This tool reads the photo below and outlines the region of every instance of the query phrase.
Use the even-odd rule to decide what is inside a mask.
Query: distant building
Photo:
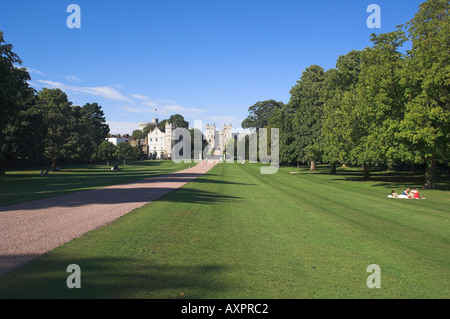
[[[176,129],[176,125],[169,123],[165,122],[165,132],[161,131],[158,127],[158,119],[153,119],[152,123],[156,124],[154,129],[148,133],[147,141],[148,149],[148,154],[150,158],[165,159],[170,159],[172,154],[172,149],[175,143],[175,140],[172,140],[172,131]]]
[[[223,154],[227,144],[231,139],[238,139],[238,133],[233,133],[231,124],[228,125],[224,124],[221,131],[217,131],[215,124],[206,124],[206,131],[205,136],[207,141],[215,151],[214,155],[221,155]]]
[[[129,140],[129,138],[117,137],[110,137],[105,139],[110,142],[116,146],[121,143],[124,142],[128,142]]]
[[[171,159],[173,146],[175,145],[175,140],[172,139],[172,133],[177,127],[175,124],[166,122],[163,132],[158,126],[158,119],[154,118],[151,122],[138,123],[138,129],[142,130],[148,125],[152,124],[156,127],[149,132],[147,136],[143,139],[131,139],[127,137],[110,137],[106,139],[117,146],[120,142],[128,142],[134,146],[140,146],[148,157],[148,158],[161,159]],[[232,124],[224,124],[221,131],[217,131],[215,124],[206,124],[206,132],[204,133],[206,140],[214,150],[214,155],[223,155],[227,144],[232,139],[236,140],[240,137],[238,133],[232,133]]]

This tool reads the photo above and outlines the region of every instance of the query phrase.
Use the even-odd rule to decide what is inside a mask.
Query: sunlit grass
[[[0,298],[18,297],[59,298],[342,298],[449,298],[450,240],[448,203],[450,199],[449,191],[421,191],[427,200],[387,199],[393,185],[402,186],[398,180],[382,179],[383,172],[376,173],[377,181],[364,182],[354,176],[361,173],[353,169],[340,169],[336,176],[325,174],[327,168],[320,168],[318,172],[312,173],[305,169],[281,168],[276,175],[260,175],[259,165],[219,164],[205,175],[175,191],[126,215],[109,225],[63,245],[19,270],[0,276]],[[73,262],[81,267],[82,289],[68,289],[66,267]],[[369,264],[378,264],[381,270],[381,289],[369,289],[365,283],[369,275],[366,271]]]

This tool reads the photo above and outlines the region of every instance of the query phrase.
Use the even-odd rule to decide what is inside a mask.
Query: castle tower
[[[219,144],[221,149],[224,150],[229,140],[233,138],[232,128],[232,124],[227,124],[229,125],[224,124],[222,128],[221,137]]]
[[[212,147],[215,147],[216,143],[216,128],[215,124],[209,125],[211,124],[207,124],[206,127],[206,139],[209,144],[211,144]]]
[[[175,143],[175,140],[172,140],[172,133],[176,128],[176,126],[174,124],[166,122],[165,126],[164,141],[164,150],[167,156],[167,157],[171,158],[171,155],[172,149]]]

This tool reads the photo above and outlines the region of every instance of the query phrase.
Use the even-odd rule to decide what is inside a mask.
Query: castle
[[[151,123],[141,123],[137,124],[140,131],[150,124],[154,125],[156,128],[149,132],[146,138],[144,149],[144,153],[146,153],[149,158],[160,159],[170,159],[172,156],[172,149],[175,144],[175,140],[172,139],[172,132],[177,128],[175,124],[165,122],[165,132],[161,131],[158,127],[158,119],[154,118]],[[232,138],[237,139],[238,134],[232,132],[232,124],[224,125],[221,132],[217,130],[215,124],[207,124],[205,135],[206,140],[215,151],[214,155],[223,155],[227,142]]]

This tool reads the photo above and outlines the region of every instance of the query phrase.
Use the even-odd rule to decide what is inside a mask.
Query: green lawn
[[[337,176],[325,175],[325,168],[313,174],[305,169],[281,168],[276,175],[259,175],[259,165],[219,164],[207,174],[158,200],[128,214],[111,224],[70,242],[35,260],[22,269],[0,276],[0,298],[190,298],[446,298],[450,298],[450,213],[448,208],[450,197],[449,191],[420,191],[426,200],[387,199],[392,187],[415,186],[402,184],[401,179],[383,179],[383,173],[374,174],[375,181],[363,182],[354,177],[361,172],[350,169],[340,169]],[[69,264],[78,264],[81,268],[81,289],[68,289],[66,285],[67,274],[66,269]],[[365,271],[371,263],[381,267],[381,289],[369,289],[365,283],[369,274]],[[301,174],[292,175],[291,170]]]
[[[143,161],[127,162],[125,166],[119,165],[120,171],[114,172],[105,165],[78,165],[64,166],[60,172],[50,172],[48,177],[41,177],[39,174],[43,168],[7,172],[6,176],[0,177],[0,206],[4,206],[31,200],[46,198],[91,189],[113,185],[137,180],[158,175],[169,173],[183,169],[188,168],[188,163],[176,164],[169,160],[163,161],[147,161]]]

